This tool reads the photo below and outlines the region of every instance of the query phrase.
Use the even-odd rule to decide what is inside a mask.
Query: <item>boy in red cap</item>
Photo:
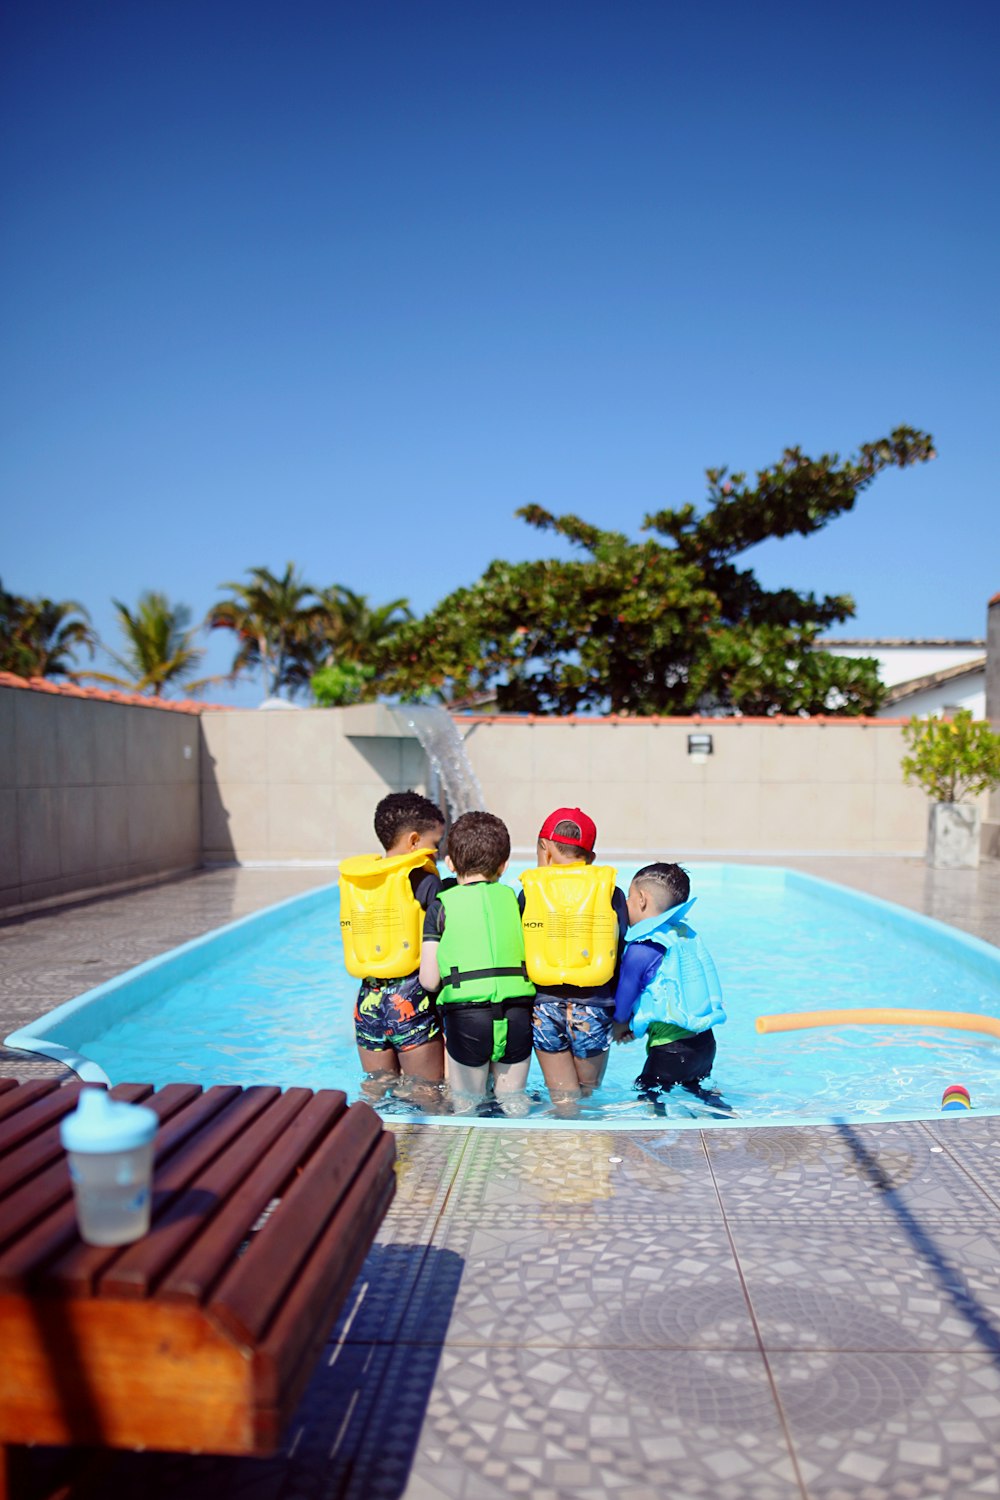
[[[596,824],[581,809],[557,808],[544,820],[537,841],[538,869],[523,872],[521,903],[528,973],[536,988],[533,1022],[533,1045],[548,1088],[555,1102],[567,1103],[591,1091],[602,1082],[611,1045],[617,977],[628,924],[627,898],[615,883],[616,872],[612,867],[595,865]]]

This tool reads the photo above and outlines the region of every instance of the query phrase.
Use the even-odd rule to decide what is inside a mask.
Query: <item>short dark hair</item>
[[[495,880],[510,854],[510,836],[505,823],[494,815],[484,811],[473,811],[461,815],[452,826],[448,835],[448,853],[458,876],[481,875]]]
[[[374,826],[377,837],[383,848],[388,851],[402,834],[414,831],[422,834],[445,825],[445,816],[435,804],[422,795],[410,790],[388,794],[377,804],[374,817]]]
[[[582,830],[580,824],[573,820],[563,819],[554,826],[553,833],[549,840],[562,854],[572,861],[582,860],[589,864],[594,862],[595,852],[585,849],[579,842],[567,843],[561,842],[559,835],[578,841],[582,838]]]
[[[687,873],[679,864],[656,862],[641,868],[633,877],[633,881],[648,891],[658,903],[661,902],[660,911],[666,911],[688,900],[690,891],[690,881]]]

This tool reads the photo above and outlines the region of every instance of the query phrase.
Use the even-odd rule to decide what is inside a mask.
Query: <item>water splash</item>
[[[404,704],[391,708],[396,722],[414,733],[428,758],[434,783],[428,790],[432,796],[443,796],[447,803],[447,810],[452,821],[463,813],[483,809],[485,805],[483,792],[466,753],[463,740],[450,714],[442,707],[426,704]]]

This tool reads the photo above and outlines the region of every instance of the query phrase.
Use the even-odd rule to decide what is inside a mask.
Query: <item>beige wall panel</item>
[[[131,786],[147,785],[161,779],[165,757],[163,752],[164,730],[160,722],[162,713],[154,709],[133,708],[126,716],[124,721],[125,735],[126,781]]]
[[[713,753],[708,762],[710,779],[736,783],[757,782],[761,774],[761,753],[763,736],[767,731],[760,725],[741,722],[718,730],[708,729],[713,739]],[[699,732],[700,726],[690,732]]]
[[[769,852],[807,850],[817,847],[813,829],[815,825],[820,793],[818,785],[809,783],[785,784],[778,782],[763,782],[759,790],[759,802],[760,852]]]
[[[809,840],[807,847],[817,850],[841,850],[860,852],[870,847],[874,832],[875,789],[870,781],[840,784],[818,783],[816,789],[818,793],[808,827]]]
[[[815,758],[811,767],[811,779],[821,782],[842,783],[863,780],[871,784],[875,774],[877,730],[868,730],[862,726],[847,728],[841,725],[818,727],[813,748]]]
[[[380,852],[373,826],[374,811],[377,804],[385,794],[385,785],[375,782],[364,783],[358,782],[348,787],[338,786],[335,811],[335,826],[331,826],[330,849],[339,856]]]
[[[129,854],[128,835],[128,797],[126,789],[121,786],[96,786],[94,790],[95,822],[95,869],[103,874],[112,868],[123,868],[127,866]]]
[[[257,860],[269,858],[267,800],[265,786],[232,783],[221,788],[218,802],[208,795],[208,788],[203,796],[203,806],[207,815],[203,836],[205,857],[209,860]]]
[[[58,798],[60,875],[77,876],[97,870],[96,800],[94,787],[71,785],[58,788],[56,794]]]
[[[337,835],[334,820],[334,789],[331,785],[278,784],[268,785],[267,792],[269,843],[269,857],[277,859],[332,859]]]
[[[428,764],[426,756],[418,741],[404,739],[401,743],[401,765],[399,790],[413,790],[427,796]]]
[[[225,780],[230,783],[263,784],[268,779],[267,722],[270,712],[248,711],[234,711],[226,716],[228,720],[225,744]]]
[[[232,778],[229,765],[228,750],[229,724],[233,716],[229,713],[206,713],[199,717],[200,747],[200,777],[204,784],[227,784]]]
[[[815,781],[814,768],[819,751],[819,737],[823,732],[819,727],[796,725],[788,726],[776,725],[762,730],[761,759],[761,781],[767,783]]]
[[[327,711],[305,711],[299,712],[269,711],[262,716],[266,721],[267,767],[269,781],[275,784],[333,784],[335,762],[336,716]]]
[[[123,705],[96,701],[86,705],[92,714],[94,729],[94,778],[96,784],[122,786],[127,781],[126,762],[126,724],[130,712],[146,712],[142,710],[132,710]]]
[[[704,847],[709,850],[750,851],[761,848],[760,803],[760,787],[756,781],[719,784],[707,783],[705,787],[703,821]]]
[[[15,733],[15,706],[18,698],[24,690],[0,687],[0,787],[14,788],[17,784],[16,744]]]
[[[635,845],[637,851],[670,860],[680,851],[701,848],[704,837],[704,813],[706,790],[702,785],[689,784],[655,791],[648,796],[646,816]]]
[[[872,732],[876,743],[875,774],[879,781],[897,784],[902,783],[901,761],[907,750],[901,729],[893,727]]]
[[[15,707],[15,752],[17,767],[17,784],[22,787],[51,787],[58,783],[59,763],[56,715],[64,700],[49,695],[22,689],[15,689],[17,700]]]
[[[18,793],[18,850],[20,877],[23,883],[48,881],[60,876],[59,835],[59,792],[51,787],[21,788]],[[19,690],[26,695],[26,690]]]
[[[533,780],[539,783],[561,783],[570,778],[579,782],[586,782],[590,779],[589,758],[592,730],[588,725],[572,724],[562,726],[534,724],[529,727],[529,740]]]
[[[644,785],[619,782],[593,787],[589,801],[583,808],[594,818],[598,829],[597,852],[600,859],[604,851],[642,850],[647,849],[650,825],[664,828],[664,808],[651,806],[648,790]]]
[[[600,784],[604,783],[627,782],[643,785],[656,770],[651,764],[651,746],[657,743],[653,731],[645,727],[595,724],[589,731],[589,773],[591,781]]]
[[[0,890],[9,889],[18,885],[20,880],[20,863],[18,845],[18,791],[12,788],[2,788],[0,792]]]
[[[720,736],[713,732],[713,754],[704,764],[689,755],[687,745],[687,732],[698,733],[703,731],[699,725],[690,731],[670,725],[654,726],[632,731],[650,735],[649,770],[651,783],[658,786],[691,785],[701,786],[708,774],[716,775],[715,754]]]
[[[464,740],[466,752],[474,770],[481,782],[514,779],[527,776],[529,772],[528,762],[519,763],[518,757],[526,756],[530,727],[511,726],[500,723],[495,725],[479,724],[471,726]]]
[[[334,774],[338,783],[371,784],[381,782],[383,786],[382,794],[391,789],[400,789],[403,760],[400,739],[382,739],[372,736],[344,737],[336,740],[334,755]]]
[[[873,819],[873,838],[883,847],[924,852],[929,801],[918,788],[901,785],[894,786],[881,784],[876,787],[875,805]]]
[[[81,785],[90,786],[94,784],[96,767],[95,739],[96,717],[93,704],[85,700],[69,698],[60,702],[56,718],[58,761],[57,783],[65,787]]]
[[[197,863],[201,853],[200,789],[196,782],[183,786],[169,788],[169,798],[163,799],[166,822],[166,834],[162,847],[165,856],[172,862],[183,864]]]

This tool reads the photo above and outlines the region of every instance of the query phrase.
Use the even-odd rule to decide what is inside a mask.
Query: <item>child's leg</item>
[[[460,1063],[449,1055],[448,1062],[448,1079],[451,1092],[454,1113],[463,1114],[472,1112],[486,1096],[490,1067],[489,1062],[476,1066]]]
[[[447,1076],[454,1112],[463,1114],[473,1112],[486,1096],[493,1042],[492,1021],[488,1007],[458,1007],[445,1005],[441,1007],[447,1055]]]
[[[361,1065],[365,1073],[386,1079],[399,1073],[399,1064],[384,1021],[383,1006],[387,991],[387,981],[365,978],[359,989],[354,1012],[355,1038]]]
[[[531,1062],[533,1029],[532,1008],[529,1004],[507,1004],[504,1011],[507,1028],[504,1056],[491,1064],[495,1099],[506,1116],[524,1117],[530,1110],[530,1103],[525,1089]]]
[[[568,1003],[558,998],[543,995],[537,998],[533,1010],[533,1039],[535,1054],[540,1066],[547,1089],[557,1107],[571,1103],[579,1097],[580,1087],[576,1066],[571,1050],[568,1017],[570,1008]]]
[[[568,1030],[574,1067],[578,1084],[584,1095],[588,1095],[602,1082],[607,1065],[612,1037],[613,1012],[610,1008],[572,1002],[569,1007]]]

